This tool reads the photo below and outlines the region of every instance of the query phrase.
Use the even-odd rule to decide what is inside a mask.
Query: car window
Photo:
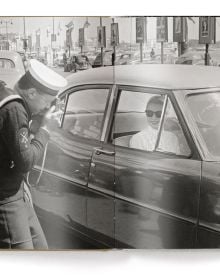
[[[196,126],[197,126],[202,137],[209,152],[212,156],[220,158],[220,122],[219,118],[220,114],[220,92],[213,92],[211,93],[206,93],[190,95],[187,98],[187,103],[189,107],[195,121]]]
[[[100,140],[101,134],[101,130],[104,117],[105,110],[107,103],[109,93],[109,89],[103,89],[97,88],[95,89],[89,89],[77,91],[72,93],[69,97],[67,102],[66,111],[64,116],[63,125],[63,129],[74,135],[80,136],[80,137],[93,139]]]
[[[116,145],[134,149],[143,150],[149,152],[156,151],[187,156],[191,153],[184,134],[183,133],[181,126],[171,103],[168,98],[167,106],[165,108],[165,95],[148,93],[149,92],[143,92],[127,91],[121,90],[120,97],[115,116],[111,136],[111,141]],[[164,119],[162,122],[163,112],[165,110]],[[161,132],[159,131],[161,125]]]
[[[1,58],[0,59],[0,70],[1,68],[6,69],[16,68],[15,67],[15,65],[13,61],[9,59]]]
[[[184,134],[179,121],[176,114],[172,104],[169,98],[168,97],[168,101],[165,112],[164,119],[162,126],[161,132],[160,139],[157,149],[158,151],[165,152],[174,153],[178,155],[188,156],[192,153],[191,152]]]
[[[156,97],[160,98],[163,106],[164,96],[159,95],[150,93],[142,92],[121,90],[120,97],[114,119],[114,124],[113,124],[111,140],[115,145],[144,150],[148,151],[152,151],[156,143],[157,133],[157,129],[153,130],[154,135],[150,140],[149,147],[140,139],[148,130],[149,126],[146,115],[146,106],[151,98]],[[161,115],[158,119],[160,120]]]

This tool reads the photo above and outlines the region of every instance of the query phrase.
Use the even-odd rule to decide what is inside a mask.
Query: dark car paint
[[[200,212],[199,219],[198,238],[198,242],[197,247],[202,248],[219,248],[220,246],[220,202],[220,187],[219,189],[220,181],[220,162],[214,162],[212,163],[208,162],[202,162],[202,172],[201,193],[200,206],[199,210]]]
[[[46,229],[52,217],[56,216],[55,222],[60,223],[60,228],[67,228],[70,233],[79,233],[85,238],[93,240],[102,248],[108,247],[129,248],[204,248],[220,246],[220,229],[218,215],[218,208],[219,164],[202,162],[194,142],[185,122],[184,129],[187,135],[192,152],[191,159],[162,153],[151,153],[135,150],[130,150],[100,141],[93,141],[74,136],[70,139],[61,131],[55,132],[49,145],[45,167],[39,186],[33,189],[35,205],[47,214],[40,216]],[[36,168],[30,182],[34,183],[40,168]],[[60,246],[66,242],[71,246],[71,234],[69,234],[69,242],[65,241],[67,237],[63,234],[63,242]],[[63,151],[67,148],[73,153],[67,153]],[[180,109],[178,108],[177,113],[181,119]],[[52,170],[50,169],[56,162],[56,167]],[[113,118],[112,111],[110,121]],[[61,147],[66,144],[65,149]]]

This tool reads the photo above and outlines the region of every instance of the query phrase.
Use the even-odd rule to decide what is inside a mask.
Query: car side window
[[[100,140],[103,121],[109,93],[109,89],[97,88],[92,89],[86,89],[77,91],[70,94],[67,102],[66,109],[63,122],[63,129],[70,133],[70,134],[79,136],[85,138]]]
[[[179,155],[185,156],[189,156],[191,153],[191,151],[188,144],[185,136],[172,104],[169,98],[168,99],[168,100],[165,112],[163,124],[161,130],[160,139],[158,143],[159,143],[157,149],[158,151],[172,153]]]
[[[169,98],[166,105],[165,99],[165,95],[159,94],[154,94],[146,92],[139,92],[122,90],[120,96],[116,112],[114,118],[114,122],[112,130],[112,141],[115,145],[149,152],[156,151],[180,155],[189,156],[191,152],[182,129],[179,121]],[[164,111],[164,120],[162,120]]]
[[[156,112],[156,121],[158,125],[161,118],[161,112],[163,105],[164,100],[164,96],[159,94],[155,94],[144,92],[121,90],[120,96],[117,108],[114,119],[114,122],[112,130],[112,141],[115,145],[148,151],[152,151],[155,147],[158,131],[157,124],[154,130],[149,125],[147,114],[151,114],[152,112],[148,112],[153,110]],[[161,106],[153,108],[147,108],[149,109],[146,113],[148,102],[154,98],[159,99]],[[154,112],[153,113],[153,118],[155,117]]]

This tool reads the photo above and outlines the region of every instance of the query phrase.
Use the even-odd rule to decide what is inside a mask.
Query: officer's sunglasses
[[[162,111],[158,111],[146,110],[146,113],[147,117],[153,117],[154,114],[157,118],[160,118],[162,113]]]

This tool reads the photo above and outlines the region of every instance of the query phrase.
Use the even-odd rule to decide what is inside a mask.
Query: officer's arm
[[[22,105],[17,103],[11,107],[7,117],[7,126],[4,130],[5,139],[6,145],[7,145],[11,155],[11,159],[14,163],[14,168],[21,172],[28,172],[39,159],[42,155],[44,151],[44,148],[49,139],[49,133],[43,129],[40,129],[32,140],[29,135],[29,131],[28,118],[27,113]]]

